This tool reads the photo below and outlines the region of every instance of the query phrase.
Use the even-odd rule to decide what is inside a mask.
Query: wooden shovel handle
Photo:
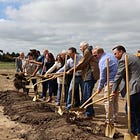
[[[94,96],[98,93],[96,92],[92,94],[91,97],[86,100],[80,107],[81,108],[83,108]]]
[[[66,69],[67,59],[67,55],[66,53],[65,58],[64,70],[63,74],[62,87],[61,93],[60,106],[62,106],[62,102],[64,98],[64,95],[65,83]]]
[[[128,74],[129,76],[128,69],[128,56],[126,53],[125,57],[125,61],[126,75],[126,84],[127,98],[127,104],[128,118],[128,131],[131,132],[131,127],[130,125],[131,121],[130,110],[130,93],[129,82],[129,78]]]
[[[39,81],[32,86],[34,86],[39,85],[37,84],[42,83],[46,81],[51,80],[54,78],[52,77]],[[55,76],[57,77],[61,76],[59,75]],[[61,75],[62,75],[62,74],[61,73]]]
[[[107,85],[108,97],[107,95],[108,99],[107,97],[108,101],[108,119],[110,123],[110,81],[109,68],[109,58],[107,58],[106,61],[107,75]]]
[[[108,97],[103,97],[101,98],[96,100],[86,105],[84,108],[86,108],[91,105],[99,102],[104,100],[108,98]],[[114,94],[111,94],[109,97],[115,96],[114,95]]]

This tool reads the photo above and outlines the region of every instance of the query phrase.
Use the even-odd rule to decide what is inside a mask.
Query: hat
[[[30,49],[31,52],[36,52],[36,49]]]

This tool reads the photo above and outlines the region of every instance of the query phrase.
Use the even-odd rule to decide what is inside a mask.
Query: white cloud
[[[7,51],[18,51],[22,48],[24,50],[29,51],[29,49],[35,47],[42,50],[45,47],[57,53],[62,50],[67,48],[72,45],[79,49],[79,43],[84,40],[86,40],[92,45],[100,45],[106,49],[104,50],[110,51],[113,46],[119,43],[124,44],[129,51],[133,53],[137,51],[140,43],[139,39],[140,37],[140,27],[139,29],[140,20],[139,16],[140,10],[140,0],[117,0],[119,1],[110,0],[72,0],[22,0],[22,4],[20,0],[8,0],[7,3],[13,2],[19,2],[18,8],[11,5],[8,5],[4,12],[8,15],[5,19],[0,20],[0,31],[1,48]],[[135,47],[135,50],[130,48]],[[1,0],[0,2],[7,2]],[[10,47],[7,49],[5,48]]]

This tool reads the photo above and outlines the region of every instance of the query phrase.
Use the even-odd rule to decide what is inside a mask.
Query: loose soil
[[[57,113],[58,109],[55,105],[55,96],[54,99],[50,104],[44,101],[40,101],[34,102],[32,101],[34,93],[31,89],[29,95],[23,94],[22,90],[18,92],[15,89],[13,85],[14,70],[6,70],[0,69],[0,106],[1,104],[0,111],[0,140],[107,140],[111,139],[104,136],[105,131],[105,127],[104,122],[105,114],[103,102],[94,105],[96,116],[92,120],[88,120],[84,118],[83,112],[78,115],[73,112],[68,112],[66,110],[62,116]],[[123,133],[125,133],[127,129],[127,119],[125,115],[124,108],[125,101],[120,98],[119,105],[120,103],[119,118],[119,123],[115,124],[116,132],[113,139],[123,140]],[[102,93],[94,99],[100,98],[104,95]]]

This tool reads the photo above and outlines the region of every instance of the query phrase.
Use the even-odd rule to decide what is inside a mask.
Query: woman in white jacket
[[[44,74],[46,75],[52,73],[54,73],[64,66],[64,61],[62,57],[61,58],[61,54],[58,54],[56,57],[56,59],[55,64]],[[57,76],[57,83],[58,85],[57,92],[56,105],[59,106],[60,104],[61,95],[62,85],[63,76],[59,76],[58,78]],[[66,96],[66,82],[65,85],[65,102],[67,97]]]

